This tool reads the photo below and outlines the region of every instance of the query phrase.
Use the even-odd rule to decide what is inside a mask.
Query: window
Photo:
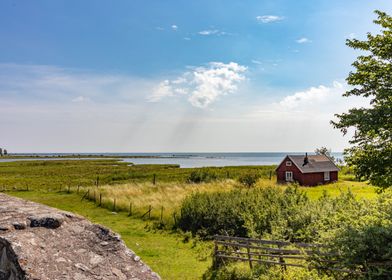
[[[330,179],[330,172],[324,172],[324,181],[329,181]]]
[[[286,166],[292,166],[292,162],[290,161],[286,161]]]
[[[286,171],[285,173],[285,177],[286,181],[290,182],[293,181],[293,172],[289,171]]]

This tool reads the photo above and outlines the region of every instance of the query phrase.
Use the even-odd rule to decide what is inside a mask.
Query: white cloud
[[[171,25],[172,30],[177,31],[178,30],[178,26],[173,24],[174,25]]]
[[[219,33],[219,30],[215,29],[213,30],[205,30],[198,32],[198,34],[206,36],[211,35],[213,35]]]
[[[324,103],[332,98],[339,96],[344,92],[343,85],[340,83],[335,81],[332,87],[328,87],[323,85],[316,87],[312,87],[304,91],[293,93],[295,94],[287,96],[278,103],[283,108],[287,109],[291,109],[312,106],[317,106],[322,103]]]
[[[190,41],[192,39],[189,37],[184,37],[183,39],[187,41]]]
[[[154,102],[158,101],[165,97],[172,96],[173,96],[173,91],[169,80],[165,80],[161,82],[153,89],[154,94],[149,97],[149,101]]]
[[[262,62],[258,60],[254,59],[252,59],[251,62],[258,65],[262,65]]]
[[[63,104],[68,102],[83,103],[87,103],[92,100],[97,103],[104,103],[123,102],[127,100],[134,100],[138,98],[142,101],[142,94],[146,94],[151,87],[157,81],[124,75],[102,74],[92,73],[86,71],[41,65],[0,64],[0,95],[3,99],[16,100],[20,102],[49,102]]]
[[[281,21],[285,18],[284,17],[275,15],[265,15],[261,16],[257,16],[256,19],[256,20],[262,23],[268,23]]]
[[[359,97],[342,97],[342,94],[348,90],[348,86],[337,81],[334,81],[331,86],[322,85],[315,87],[311,87],[305,90],[296,92],[290,95],[285,96],[281,100],[258,107],[251,115],[257,117],[266,117],[275,121],[285,119],[291,121],[311,120],[321,119],[327,122],[334,117],[334,114],[346,111],[352,107],[365,107],[369,105],[369,100]]]
[[[309,39],[305,37],[302,37],[296,40],[296,42],[300,44],[309,43],[313,42]]]
[[[233,34],[218,30],[219,29],[209,29],[207,30],[203,30],[198,32],[199,35],[206,36],[216,35],[216,36],[233,35]]]
[[[72,102],[78,103],[89,102],[90,100],[90,98],[83,96],[79,96],[77,97],[72,99]]]
[[[356,33],[351,33],[348,35],[349,39],[355,39],[357,37]]]
[[[171,96],[188,95],[188,101],[194,106],[200,108],[206,108],[220,97],[236,91],[239,83],[245,79],[244,73],[247,68],[234,62],[231,62],[227,64],[220,62],[211,62],[206,66],[193,68],[192,71],[188,71],[172,81],[166,80],[160,83],[154,90],[152,95],[148,97],[148,100],[154,102],[158,101],[165,97]]]

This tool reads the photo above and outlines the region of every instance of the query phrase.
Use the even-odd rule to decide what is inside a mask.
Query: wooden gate
[[[272,265],[279,265],[285,270],[287,266],[300,267],[310,269],[330,270],[354,274],[362,274],[363,272],[356,271],[343,268],[337,268],[339,262],[335,260],[330,260],[325,257],[330,256],[337,256],[337,254],[325,253],[322,249],[327,247],[318,244],[300,243],[293,243],[280,241],[257,239],[225,236],[215,235],[214,262],[215,268],[221,265],[228,261],[240,261],[249,263],[250,268],[253,268],[253,264],[258,263],[262,263]],[[317,257],[317,266],[311,265],[310,260]]]

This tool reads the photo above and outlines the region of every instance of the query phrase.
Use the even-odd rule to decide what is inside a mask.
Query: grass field
[[[275,178],[268,179],[273,166],[208,168],[202,169],[216,174],[217,179],[211,182],[198,184],[186,183],[191,172],[199,169],[184,169],[169,165],[139,165],[131,166],[117,160],[107,159],[106,160],[70,161],[63,160],[55,161],[33,161],[0,163],[0,191],[5,190],[10,194],[82,215],[94,222],[102,224],[121,234],[124,241],[133,250],[164,279],[199,279],[211,263],[211,243],[192,240],[184,244],[184,241],[190,236],[171,231],[169,225],[158,231],[155,222],[159,219],[163,209],[163,222],[168,225],[173,221],[173,213],[176,212],[184,198],[194,192],[220,192],[242,187],[236,179],[242,174],[259,171],[262,175],[256,186],[261,188],[273,185],[284,188],[275,184]],[[326,192],[333,197],[350,190],[359,198],[373,199],[377,196],[376,189],[365,182],[355,182],[350,174],[343,174],[346,180],[325,186],[311,187],[301,187],[311,199],[316,199]],[[152,221],[147,221],[140,216],[152,205]],[[89,189],[89,200],[81,201],[81,197]],[[98,207],[100,193],[103,199],[101,207]],[[132,216],[128,217],[130,202],[132,206]],[[114,200],[116,201],[116,213],[112,213]],[[152,182],[155,173],[156,183]],[[78,185],[81,189],[76,193]]]
[[[166,182],[176,182],[185,183],[190,174],[194,171],[201,169],[192,168],[180,168],[176,165],[135,165],[116,159],[100,159],[98,160],[52,160],[4,162],[0,162],[0,189],[13,189],[50,190],[58,190],[61,188],[81,186],[105,185],[112,185],[122,183],[126,183],[153,182],[155,176],[155,182],[159,183]],[[221,167],[201,168],[215,174],[218,179],[236,178],[242,174],[250,172],[256,172],[260,174],[265,178],[269,177],[270,172],[274,170],[274,166],[240,166],[236,167]]]
[[[192,239],[188,242],[184,242],[184,236],[173,232],[153,230],[149,223],[138,219],[128,217],[126,213],[120,213],[114,214],[110,211],[102,208],[97,207],[94,203],[86,201],[81,202],[80,196],[76,194],[58,193],[59,192],[42,194],[41,192],[28,191],[9,192],[8,194],[23,198],[82,215],[95,223],[101,224],[120,234],[126,245],[142,258],[142,260],[146,263],[164,279],[199,279],[206,270],[211,264],[211,259],[210,255],[212,248],[210,243],[204,242],[198,242]]]

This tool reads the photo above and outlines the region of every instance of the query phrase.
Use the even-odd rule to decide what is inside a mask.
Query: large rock
[[[119,236],[105,227],[91,223],[83,218],[68,212],[63,212],[46,206],[1,194],[0,195],[0,280],[39,279],[43,280],[68,279],[82,280],[89,279],[160,279],[158,275],[145,265],[135,253],[127,248]]]

